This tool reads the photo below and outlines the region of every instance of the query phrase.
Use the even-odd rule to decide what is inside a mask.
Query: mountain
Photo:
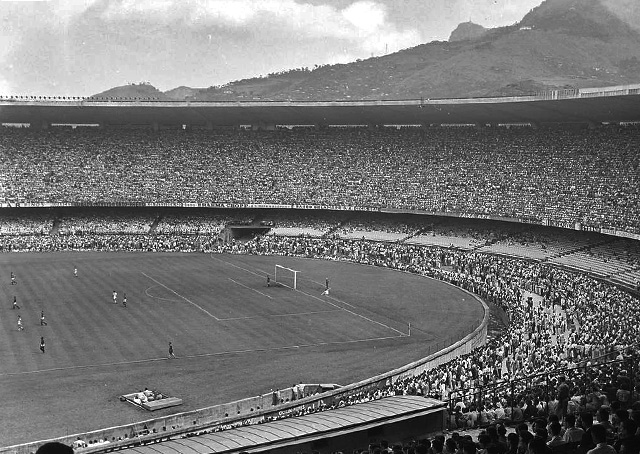
[[[164,93],[165,96],[172,100],[189,100],[195,98],[200,89],[196,88],[192,88],[184,86],[178,87],[165,92]]]
[[[170,100],[170,98],[161,91],[148,83],[141,83],[137,84],[131,84],[115,87],[100,93],[94,95],[90,98],[135,98],[149,100]]]
[[[606,6],[607,2],[600,0],[549,0],[544,2],[525,16],[520,23],[520,27],[531,27],[537,30],[560,33],[572,36],[587,38],[593,38],[605,41],[621,37],[634,37],[636,33],[631,26],[614,13]]]
[[[607,86],[640,83],[640,8],[628,0],[547,0],[527,14],[519,23],[510,26],[481,31],[476,24],[460,24],[449,42],[433,42],[388,55],[361,60],[348,64],[327,65],[295,69],[262,77],[235,81],[224,85],[191,91],[184,86],[166,93],[172,98],[219,101],[256,100],[313,100],[404,99],[527,95],[533,92],[554,89]]]
[[[458,26],[451,34],[448,41],[452,42],[470,40],[474,39],[479,38],[484,35],[487,31],[487,29],[480,25],[469,21],[464,23],[459,24]]]

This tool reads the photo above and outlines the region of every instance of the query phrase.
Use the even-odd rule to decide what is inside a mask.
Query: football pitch
[[[0,402],[3,423],[0,427],[0,447],[115,426],[259,395],[298,383],[352,383],[401,366],[425,356],[471,331],[482,320],[483,308],[472,296],[448,284],[411,274],[342,262],[273,256],[124,252],[98,253],[0,254]],[[147,387],[184,400],[182,406],[150,413],[119,401],[119,396]],[[273,278],[275,264],[298,270],[298,290],[266,284],[267,273]],[[168,358],[169,341],[173,344],[176,358]],[[322,295],[327,277],[330,283],[330,295]],[[21,317],[24,330],[18,331],[17,316]],[[39,348],[42,336],[46,345],[44,354]],[[11,272],[16,275],[16,285],[11,285]],[[20,308],[12,308],[14,295]],[[121,301],[126,292],[127,308]],[[41,325],[41,311],[47,324]],[[118,292],[115,305],[112,291]],[[411,322],[411,337],[406,335]]]

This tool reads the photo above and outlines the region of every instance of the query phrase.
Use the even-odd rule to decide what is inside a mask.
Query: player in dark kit
[[[16,296],[14,296],[12,309],[20,309],[20,307],[17,303],[17,301]]]
[[[266,281],[267,287],[270,287],[270,275],[267,275],[266,277]]]
[[[175,358],[173,345],[171,344],[173,343],[169,342],[169,357],[171,358]]]
[[[126,293],[123,294],[123,299],[122,301],[123,307],[127,307],[127,300]]]
[[[47,322],[45,320],[45,316],[43,311],[41,311],[41,318],[40,316],[41,326],[45,325],[44,326],[48,325],[47,324]]]
[[[329,295],[329,280],[327,277],[325,280],[325,289],[322,293],[322,295]]]
[[[45,353],[45,342],[43,337],[41,337],[40,344],[40,349],[42,353]]]

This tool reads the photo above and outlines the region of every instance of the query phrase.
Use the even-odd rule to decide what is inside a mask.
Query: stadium
[[[260,454],[640,454],[640,14],[640,3],[626,0],[269,0],[58,0],[36,1],[3,0],[0,11],[0,453],[15,454]]]
[[[577,402],[598,388],[612,393],[610,408],[620,408],[618,389],[631,392],[624,409],[637,407],[640,255],[638,197],[638,88],[633,86],[523,98],[362,103],[331,103],[162,105],[144,100],[100,99],[65,100],[8,98],[0,102],[0,122],[31,127],[2,127],[1,283],[3,304],[0,373],[4,419],[2,452],[32,452],[45,440],[57,439],[83,452],[183,452],[188,447],[199,452],[251,451],[336,448],[319,442],[360,426],[344,422],[330,430],[307,429],[268,440],[269,425],[311,418],[330,418],[334,411],[374,412],[368,406],[420,395],[420,402],[392,401],[399,415],[365,420],[394,442],[431,432],[508,420],[517,422],[547,412],[560,376],[569,375]],[[397,422],[413,415],[431,428],[412,435]],[[238,445],[234,433],[255,428],[261,431]],[[23,330],[16,329],[15,316],[22,315]]]

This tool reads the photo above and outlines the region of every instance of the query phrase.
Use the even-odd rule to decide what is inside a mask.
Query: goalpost
[[[277,285],[281,285],[287,287],[297,290],[297,286],[298,276],[299,271],[276,264],[274,274],[274,281]]]

